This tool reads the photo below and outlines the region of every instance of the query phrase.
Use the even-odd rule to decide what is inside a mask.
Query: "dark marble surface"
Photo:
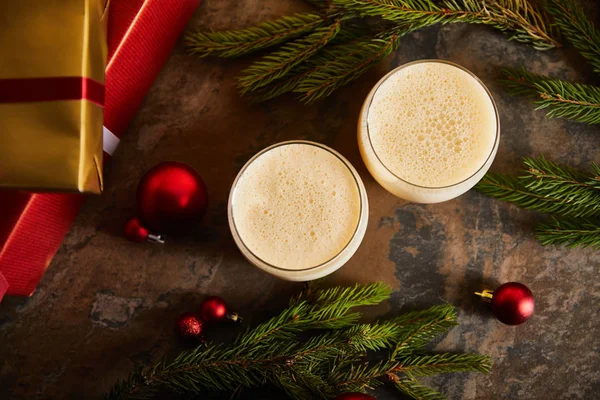
[[[363,244],[347,265],[329,278],[331,285],[381,280],[395,288],[390,303],[371,311],[372,316],[447,301],[457,306],[461,324],[436,344],[434,348],[489,353],[495,362],[493,374],[451,374],[428,381],[452,399],[594,399],[600,391],[599,251],[540,246],[531,236],[537,215],[485,197],[472,191],[452,201],[434,205],[409,204],[390,195],[370,177],[359,156],[355,136],[359,107],[372,85],[394,66],[420,58],[442,58],[461,64],[479,76],[491,90],[501,113],[502,139],[493,170],[511,172],[518,170],[520,157],[544,154],[555,160],[577,166],[600,161],[598,128],[559,120],[549,120],[527,100],[509,97],[497,83],[499,67],[524,65],[534,71],[582,82],[598,83],[585,63],[572,49],[540,52],[508,40],[486,27],[458,25],[425,29],[405,38],[399,51],[357,82],[309,108],[287,98],[261,106],[248,106],[236,95],[234,77],[249,61],[200,60],[185,55],[180,42],[154,85],[106,173],[106,194],[88,201],[32,298],[7,298],[0,306],[0,399],[62,399],[97,398],[137,363],[154,360],[179,348],[172,331],[174,318],[208,294],[221,295],[246,316],[248,325],[283,306],[286,298],[300,286],[275,279],[251,267],[236,249],[227,226],[225,201],[237,170],[253,153],[277,141],[300,138],[324,142],[341,152],[356,166],[366,185],[370,200],[370,222]],[[145,170],[163,160],[178,160],[191,164],[202,173],[210,190],[211,202],[205,225],[192,237],[163,246],[127,243],[119,231],[133,211],[135,186]],[[290,0],[204,0],[190,25],[218,29],[239,27],[302,9],[302,2]],[[536,295],[536,315],[526,324],[513,328],[498,323],[471,292],[515,280],[528,284]],[[596,15],[595,1],[587,1],[591,15]],[[392,392],[379,397],[389,399],[400,397]]]

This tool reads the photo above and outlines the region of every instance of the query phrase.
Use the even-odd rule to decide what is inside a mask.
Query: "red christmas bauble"
[[[197,338],[201,335],[203,328],[203,322],[201,318],[195,314],[190,312],[180,315],[176,322],[176,327],[177,331],[181,337],[188,338]]]
[[[237,313],[230,312],[225,301],[221,298],[217,296],[210,296],[203,301],[200,308],[200,315],[204,321],[209,322],[214,322],[221,321],[227,319],[234,321],[241,321],[241,319]]]
[[[376,400],[376,398],[359,392],[352,392],[348,393],[345,393],[341,395],[336,397],[334,400]]]
[[[126,223],[124,227],[124,234],[127,239],[134,242],[140,242],[144,241],[148,239],[149,232],[147,228],[143,227],[140,223],[139,219],[136,217],[131,217]]]
[[[226,318],[228,311],[227,306],[225,302],[222,298],[216,296],[212,296],[207,298],[202,302],[201,307],[200,314],[203,320],[207,322],[213,322],[221,320]]]
[[[517,325],[522,323],[529,319],[534,314],[534,296],[530,289],[526,286],[517,282],[509,282],[500,286],[493,292],[493,296],[491,300],[491,304],[492,310],[497,319],[507,325]]]
[[[206,211],[208,203],[208,198],[206,186],[200,175],[191,167],[183,163],[177,162],[163,162],[150,169],[142,178],[137,189],[137,207],[138,215],[143,223],[149,228],[156,232],[176,234],[188,231],[200,222]]]

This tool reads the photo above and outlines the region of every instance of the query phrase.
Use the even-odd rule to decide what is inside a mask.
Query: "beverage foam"
[[[400,69],[385,80],[375,92],[368,113],[368,133],[375,152],[385,166],[398,177],[413,184],[428,187],[440,187],[456,184],[472,176],[486,161],[494,146],[497,127],[495,108],[490,97],[482,84],[469,74],[458,67],[438,62],[423,62]]]
[[[292,143],[272,148],[255,159],[242,173],[234,190],[232,202],[232,213],[236,228],[246,247],[259,258],[276,267],[292,270],[305,269],[325,263],[340,253],[353,237],[358,225],[361,205],[358,185],[350,170],[337,156],[322,148],[310,144]]]

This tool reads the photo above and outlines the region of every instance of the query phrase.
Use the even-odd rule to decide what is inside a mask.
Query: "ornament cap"
[[[492,290],[486,289],[481,292],[475,292],[475,295],[480,296],[481,300],[484,302],[491,303],[493,296],[494,291]]]
[[[239,314],[234,312],[229,312],[231,313],[227,313],[226,318],[232,321],[237,323],[241,323],[243,320],[243,319]]]
[[[149,242],[163,244],[165,243],[166,239],[165,235],[159,234],[149,234],[147,239]]]

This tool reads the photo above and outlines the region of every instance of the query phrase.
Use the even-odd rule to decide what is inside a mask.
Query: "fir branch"
[[[489,173],[474,187],[480,192],[494,198],[513,203],[523,208],[544,213],[548,213],[567,216],[586,216],[589,212],[588,207],[579,207],[566,203],[562,199],[558,199],[551,196],[539,195],[528,190],[522,181],[517,178],[508,177],[501,174]]]
[[[341,390],[362,390],[380,385],[385,377],[406,386],[409,393],[424,393],[425,388],[401,375],[425,375],[433,373],[469,370],[484,371],[475,356],[440,355],[429,358],[417,358],[409,348],[400,360],[387,359],[374,364],[362,361],[363,349],[394,348],[396,340],[406,340],[406,332],[414,332],[416,326],[432,332],[431,324],[439,324],[442,316],[456,318],[452,306],[444,305],[405,314],[388,321],[350,326],[346,329],[331,329],[303,340],[295,334],[317,327],[329,316],[329,312],[319,314],[319,310],[337,308],[338,314],[350,307],[375,303],[389,297],[389,288],[380,283],[342,289],[335,288],[320,290],[311,289],[291,301],[290,307],[279,315],[248,332],[228,346],[209,344],[181,354],[169,363],[161,362],[136,371],[113,388],[106,398],[112,400],[151,398],[158,390],[185,393],[204,394],[211,391],[238,391],[271,383],[286,392],[292,399],[321,398],[326,399],[338,395]],[[420,342],[413,340],[414,351],[419,349]]]
[[[434,321],[454,321],[447,326],[452,326],[456,321],[456,313],[453,306],[449,304],[442,304],[422,310],[413,311],[385,321],[380,321],[370,324],[359,324],[349,328],[346,332],[350,344],[359,351],[364,351],[371,350],[376,351],[395,347],[398,342],[405,339],[406,335],[428,323]]]
[[[600,88],[595,86],[579,84],[541,76],[531,73],[523,69],[505,69],[503,73],[505,77],[503,82],[511,94],[528,96],[536,98],[537,109],[551,108],[547,115],[550,119],[554,117],[569,119],[590,124],[600,124]]]
[[[458,354],[443,353],[439,354],[418,356],[412,356],[402,359],[401,366],[396,369],[412,377],[434,375],[439,373],[456,372],[476,371],[490,374],[492,362],[489,356],[474,354]]]
[[[572,168],[560,166],[542,156],[536,159],[524,157],[523,162],[526,168],[528,174],[522,177],[524,183],[527,189],[538,194],[552,196],[555,198],[562,199],[570,204],[581,205],[588,207],[594,215],[600,215],[600,182],[581,171]]]
[[[548,12],[554,19],[555,23],[560,29],[563,34],[580,52],[590,63],[596,72],[600,72],[600,31],[596,29],[592,22],[589,20],[581,6],[573,0],[545,0],[545,7]]]
[[[422,348],[434,338],[446,332],[454,326],[458,325],[456,312],[452,306],[445,308],[440,308],[441,312],[435,313],[430,318],[413,324],[405,331],[403,331],[399,339],[395,345],[391,350],[390,358],[396,360]]]
[[[416,380],[412,378],[408,377],[404,377],[400,378],[395,375],[390,375],[390,379],[394,382],[394,386],[402,393],[416,400],[445,400],[445,396],[438,392],[428,387],[423,385]]]
[[[329,26],[318,28],[311,34],[303,38],[285,44],[278,50],[262,58],[262,60],[255,62],[243,72],[243,76],[238,79],[238,86],[242,94],[264,86],[274,80],[282,77],[288,73],[293,67],[308,59],[333,39],[340,30],[341,20],[337,19]]]
[[[335,39],[326,50],[322,50],[305,62],[292,69],[289,74],[265,86],[252,91],[250,100],[254,103],[262,102],[282,95],[286,93],[291,92],[298,87],[301,82],[305,81],[306,77],[310,75],[317,75],[326,70],[333,64],[339,62],[339,58],[349,59],[357,54],[357,45],[360,52],[363,43],[369,42],[371,38],[363,26],[349,25],[351,26],[344,26]],[[335,43],[340,39],[340,43]]]
[[[559,220],[555,219],[551,222],[537,225],[535,235],[542,245],[565,245],[569,247],[592,247],[600,250],[600,219],[594,222],[590,222],[583,220]]]
[[[357,285],[346,288],[339,287],[317,290],[311,293],[309,298],[297,297],[290,302],[291,306],[278,315],[250,330],[236,341],[241,345],[253,345],[264,340],[284,339],[292,337],[295,333],[312,329],[339,329],[349,325],[361,316],[357,313],[349,313],[350,308],[377,304],[389,298],[392,289],[380,282],[363,285]]]
[[[316,65],[311,71],[303,76],[294,87],[293,92],[300,94],[300,100],[307,104],[329,95],[334,91],[358,78],[375,64],[390,54],[398,47],[399,34],[393,33],[384,38],[376,38],[324,49],[321,64]]]
[[[507,34],[509,39],[530,44],[538,50],[545,50],[560,46],[547,16],[543,10],[536,7],[527,0],[492,0],[488,1],[474,0],[446,0],[439,2],[431,0],[333,0],[333,4],[341,8],[355,12],[361,16],[379,16],[387,20],[403,23],[415,23],[423,26],[427,26],[435,24],[460,23],[483,24],[491,26]]]
[[[198,31],[187,34],[185,38],[185,48],[191,54],[202,57],[215,56],[227,58],[238,57],[274,46],[307,34],[326,24],[327,20],[318,15],[308,13],[289,15],[276,20],[261,23],[254,27],[239,30],[215,31],[204,32]]]
[[[524,157],[524,164],[526,168],[526,174],[518,178],[510,177],[500,174],[489,173],[476,185],[476,189],[485,194],[506,201],[514,203],[522,208],[571,218],[562,220],[555,219],[551,222],[546,224],[539,224],[536,230],[536,238],[544,245],[559,244],[574,247],[579,246],[600,248],[600,169],[597,165],[592,163],[589,172],[582,171],[562,166],[547,160],[543,156],[536,159]]]
[[[365,285],[357,284],[351,287],[336,287],[318,290],[313,294],[309,304],[320,306],[336,304],[342,304],[346,307],[352,307],[368,305],[374,305],[388,299],[391,293],[391,289],[382,282],[376,282]]]
[[[394,373],[399,367],[400,363],[393,361],[381,361],[373,365],[366,362],[356,365],[351,365],[348,369],[340,371],[334,371],[329,377],[327,382],[341,392],[362,392],[367,389],[373,389],[383,383],[380,379],[386,377],[390,374]]]

